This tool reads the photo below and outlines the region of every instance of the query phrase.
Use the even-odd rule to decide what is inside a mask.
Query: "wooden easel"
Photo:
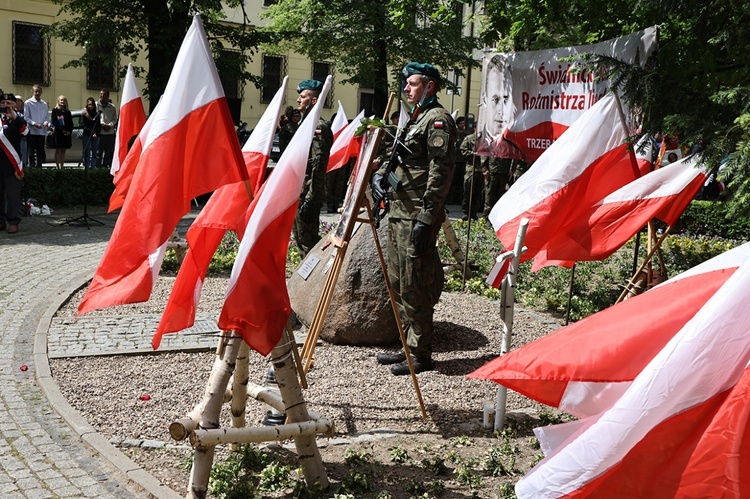
[[[666,269],[661,252],[661,245],[671,230],[672,226],[667,226],[662,235],[657,239],[655,239],[655,233],[653,229],[653,223],[649,221],[648,238],[648,252],[642,263],[634,273],[633,277],[627,282],[624,289],[618,298],[615,304],[644,291],[652,286],[652,275],[651,264],[655,253],[659,260],[660,270],[663,280],[667,279]],[[649,267],[644,285],[640,287],[639,280],[640,275],[648,265]]]
[[[354,172],[350,186],[352,190],[349,194],[342,215],[342,219],[331,237],[334,248],[333,262],[326,279],[323,291],[317,305],[301,354],[305,374],[312,367],[314,350],[322,330],[323,323],[331,302],[335,288],[353,231],[356,222],[362,222],[370,225],[393,311],[402,344],[410,371],[413,384],[424,420],[428,418],[409,350],[404,330],[400,318],[391,284],[388,275],[387,268],[376,230],[372,209],[365,193],[372,166],[372,161],[384,133],[381,128],[369,129],[365,138],[357,167]],[[395,98],[392,93],[388,109]]]

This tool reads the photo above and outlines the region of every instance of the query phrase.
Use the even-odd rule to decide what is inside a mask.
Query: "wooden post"
[[[525,250],[523,244],[528,226],[529,220],[522,217],[519,227],[513,250],[513,258],[507,274],[503,280],[501,296],[501,317],[503,324],[503,335],[501,347],[501,355],[505,355],[511,348],[512,337],[514,318],[514,295],[517,276],[521,255]],[[504,425],[507,400],[507,387],[501,386],[497,391],[495,407],[494,429],[499,432]]]

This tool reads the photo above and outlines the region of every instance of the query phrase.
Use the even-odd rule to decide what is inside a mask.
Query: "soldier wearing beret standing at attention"
[[[433,369],[432,353],[434,332],[433,321],[434,308],[442,291],[444,276],[436,245],[438,234],[445,217],[445,206],[455,167],[455,146],[457,135],[457,127],[449,112],[439,103],[436,96],[441,84],[440,72],[432,64],[411,62],[404,67],[401,75],[405,81],[404,93],[409,106],[419,106],[420,113],[406,125],[408,130],[400,151],[401,162],[393,172],[398,181],[389,183],[398,187],[384,189],[382,181],[387,161],[382,161],[372,180],[372,192],[376,207],[387,196],[391,204],[388,212],[389,230],[387,244],[388,272],[402,323],[408,330],[407,341],[416,373]],[[394,354],[382,353],[377,356],[378,363],[389,365],[393,375],[406,375],[410,372],[405,353],[401,351]]]
[[[320,217],[320,210],[325,198],[325,174],[333,139],[332,131],[321,117],[315,132],[311,147],[297,213],[293,228],[293,234],[303,259],[314,247],[321,238],[319,233]],[[298,109],[304,120],[317,101],[323,86],[322,82],[315,80],[305,80],[298,85]]]

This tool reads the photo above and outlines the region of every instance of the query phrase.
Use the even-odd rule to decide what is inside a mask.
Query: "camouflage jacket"
[[[389,218],[411,219],[420,221],[427,224],[442,223],[445,216],[444,207],[455,167],[457,129],[454,121],[449,112],[436,102],[424,110],[414,123],[407,124],[408,130],[402,149],[402,163],[393,171],[401,184],[398,190],[389,189],[390,209],[388,214]],[[384,174],[387,161],[381,161],[379,173]]]
[[[330,127],[321,118],[311,145],[302,191],[300,197],[300,203],[306,201],[310,201],[319,205],[323,204],[325,197],[325,176],[331,148],[333,141],[333,135]]]

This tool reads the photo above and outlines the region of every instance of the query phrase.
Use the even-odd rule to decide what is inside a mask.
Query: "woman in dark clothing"
[[[60,95],[56,107],[52,109],[51,116],[51,122],[53,129],[56,168],[62,169],[64,165],[66,150],[72,147],[72,138],[73,122],[67,99],[64,95]]]
[[[86,103],[86,105],[81,116],[81,122],[83,130],[83,163],[85,168],[94,167],[97,165],[97,152],[99,148],[99,134],[101,125],[100,120],[95,120],[97,111],[96,108],[96,100],[92,97],[88,97]]]

